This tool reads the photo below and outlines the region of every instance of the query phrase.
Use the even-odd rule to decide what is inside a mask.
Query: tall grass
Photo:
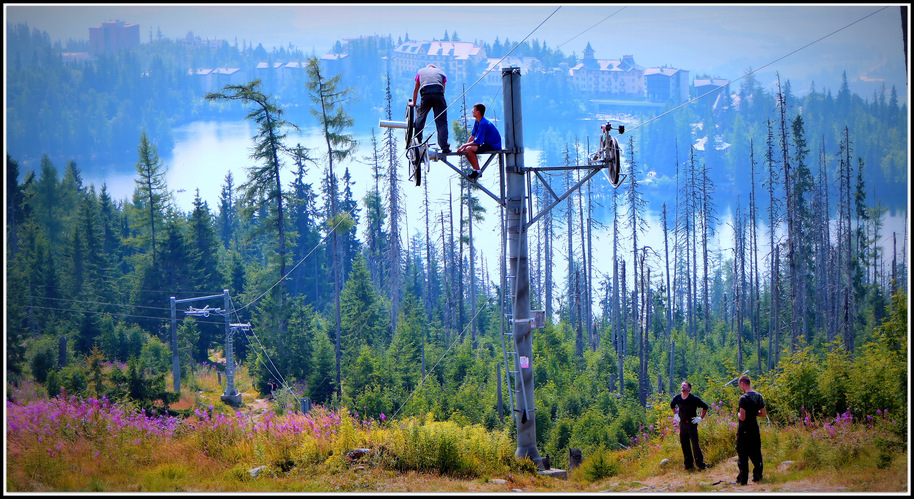
[[[146,414],[127,403],[114,403],[105,399],[60,396],[47,400],[33,385],[23,384],[20,391],[12,387],[7,405],[7,486],[9,492],[68,491],[120,492],[333,490],[328,477],[347,476],[360,468],[369,474],[355,477],[360,487],[370,487],[371,478],[416,473],[460,479],[483,479],[504,475],[534,476],[534,463],[514,458],[514,438],[509,433],[425,417],[392,421],[362,417],[344,408],[315,407],[309,414],[239,411],[218,403],[196,406],[189,417],[172,417],[165,414]],[[781,426],[762,422],[761,431],[767,479],[778,480],[818,471],[838,478],[848,470],[902,469],[906,461],[906,418],[883,411],[856,421],[849,411],[831,418]],[[572,473],[572,481],[596,483],[621,475],[636,480],[661,473],[681,473],[683,463],[677,432],[671,418],[658,409],[653,424],[641,427],[626,449],[588,448],[581,467]],[[732,407],[712,403],[712,410],[699,428],[700,440],[707,464],[716,466],[735,456],[735,421]],[[796,463],[788,473],[777,470],[782,460]],[[202,387],[206,384],[205,374],[197,374]],[[359,456],[349,452],[355,449],[368,449]],[[259,469],[257,477],[249,471]]]
[[[131,491],[242,490],[256,481],[248,470],[261,467],[264,476],[279,477],[303,473],[315,474],[330,473],[358,465],[403,472],[412,471],[456,477],[481,477],[509,473],[534,473],[532,462],[515,460],[513,442],[504,432],[490,432],[479,426],[460,426],[451,422],[405,420],[394,423],[360,418],[344,408],[336,412],[318,405],[309,414],[289,413],[279,416],[270,411],[260,415],[213,405],[196,409],[192,416],[184,418],[145,414],[130,405],[104,400],[62,396],[51,400],[7,401],[7,473],[9,491]],[[365,456],[356,462],[348,453],[355,449],[369,449]]]
[[[907,430],[905,417],[880,410],[857,421],[849,410],[824,420],[805,419],[801,424],[781,425],[760,421],[760,429],[766,480],[775,481],[793,479],[810,474],[817,474],[827,480],[840,480],[845,472],[863,473],[897,466],[900,479],[905,476]],[[623,475],[638,479],[656,476],[659,469],[663,473],[677,473],[685,468],[677,430],[671,417],[661,417],[632,440],[632,445],[626,449],[607,451],[601,448],[593,449],[573,476],[588,482],[598,482],[614,476]],[[733,407],[715,403],[707,417],[699,426],[699,441],[706,463],[710,466],[721,465],[736,455],[736,423]],[[778,465],[786,461],[793,462],[789,469],[779,470]],[[669,460],[665,467],[659,463]]]

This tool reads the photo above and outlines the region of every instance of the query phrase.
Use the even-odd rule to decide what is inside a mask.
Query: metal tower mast
[[[241,328],[249,328],[251,324],[234,324],[230,322],[230,301],[228,289],[224,289],[223,294],[176,300],[175,297],[170,297],[171,318],[171,337],[173,384],[174,391],[180,393],[180,366],[177,339],[177,329],[176,304],[219,298],[224,298],[224,309],[216,308],[209,308],[208,305],[201,309],[190,307],[183,311],[185,315],[209,317],[210,314],[223,315],[225,320],[225,338],[226,372],[227,383],[226,390],[221,399],[225,402],[237,405],[241,404],[241,395],[234,387],[234,366],[232,336],[235,330]]]
[[[516,67],[502,68],[502,78],[505,130],[502,150],[487,152],[490,156],[480,170],[485,170],[494,157],[498,155],[501,174],[500,196],[495,194],[483,186],[476,183],[477,188],[497,202],[505,211],[505,243],[508,259],[507,278],[512,280],[505,285],[512,302],[509,317],[513,332],[503,334],[514,339],[514,352],[505,352],[505,358],[513,355],[515,370],[506,369],[506,375],[515,375],[515,397],[513,410],[517,428],[516,458],[529,458],[541,469],[549,469],[548,459],[541,458],[537,448],[532,357],[532,329],[545,327],[545,315],[543,311],[531,312],[528,257],[527,229],[541,217],[562,202],[600,171],[604,171],[613,187],[620,185],[621,157],[617,140],[609,135],[613,127],[609,122],[602,126],[600,147],[586,165],[525,168],[521,102],[520,69]],[[457,153],[444,154],[410,138],[412,134],[410,106],[405,122],[382,120],[378,123],[381,127],[407,129],[407,155],[416,174],[417,186],[421,166],[430,160],[441,161],[462,177],[467,177],[463,171],[447,161],[447,156]],[[540,171],[590,170],[586,176],[559,197],[543,179]],[[539,177],[554,200],[534,216],[529,182],[531,172]],[[619,133],[624,133],[624,126],[618,126]]]

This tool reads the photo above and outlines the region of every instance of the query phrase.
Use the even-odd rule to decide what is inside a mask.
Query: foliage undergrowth
[[[535,477],[534,463],[516,459],[512,432],[458,421],[437,421],[433,412],[390,420],[383,414],[364,418],[340,405],[316,406],[303,415],[278,397],[270,410],[235,409],[219,401],[220,387],[215,370],[202,366],[187,381],[188,388],[177,402],[178,410],[135,403],[116,388],[108,391],[122,398],[90,397],[91,386],[78,395],[67,395],[66,385],[57,397],[48,399],[46,387],[26,379],[7,386],[7,482],[9,491],[175,492],[372,490],[373,481],[392,476],[436,476],[454,480],[488,480],[490,476]],[[777,370],[757,382],[768,403],[770,417],[760,422],[766,478],[786,480],[818,473],[837,479],[848,474],[902,469],[907,460],[907,408],[898,401],[878,395],[875,382],[864,380],[855,371],[865,359],[882,368],[881,378],[868,369],[874,379],[895,382],[906,365],[901,355],[907,349],[905,337],[887,330],[875,342],[861,347],[857,361],[836,352],[826,357],[826,363],[810,365],[811,353],[804,348],[785,358]],[[623,477],[637,480],[683,469],[683,458],[668,402],[661,396],[651,397],[646,410],[628,399],[602,398],[592,408],[571,398],[558,404],[548,397],[551,385],[545,384],[542,414],[556,413],[538,420],[545,435],[543,450],[552,453],[552,467],[563,468],[566,449],[580,448],[585,460],[571,475],[571,482],[594,484]],[[732,388],[709,382],[703,398],[711,407],[698,432],[706,463],[715,467],[735,456],[736,399]],[[839,413],[817,387],[826,382],[842,392],[853,408]],[[253,391],[249,372],[243,368],[237,372],[237,387]],[[107,366],[111,372],[123,372],[124,366]],[[778,463],[793,462],[789,469],[779,470]]]
[[[385,417],[364,419],[344,408],[338,411],[317,405],[307,414],[290,412],[280,416],[271,411],[260,414],[211,405],[196,409],[191,417],[181,418],[160,414],[148,415],[129,403],[62,395],[50,400],[24,394],[7,402],[8,426],[8,482],[10,491],[134,491],[258,490],[267,483],[262,477],[288,478],[300,473],[319,475],[358,466],[401,472],[411,471],[460,478],[485,477],[510,473],[534,475],[536,468],[530,460],[515,460],[513,440],[503,432],[491,432],[480,426],[435,421],[430,417],[388,422]],[[281,480],[265,487],[286,487]],[[256,477],[249,470],[260,469]]]
[[[907,461],[906,445],[905,414],[893,414],[888,411],[877,410],[876,414],[856,419],[849,410],[834,417],[818,420],[808,417],[801,423],[781,424],[763,420],[760,425],[763,457],[766,477],[775,481],[791,479],[811,473],[817,473],[826,477],[837,477],[850,470],[884,470]],[[619,450],[608,450],[598,447],[584,453],[584,460],[572,476],[587,482],[600,482],[609,478],[624,476],[639,479],[657,476],[659,471],[672,472],[685,468],[677,429],[670,417],[661,416],[655,424],[643,429],[644,433],[633,439],[630,448]],[[736,424],[733,417],[734,407],[712,403],[712,408],[699,428],[699,439],[705,462],[712,467],[727,462],[736,455]],[[780,470],[778,464],[788,462],[791,466]]]
[[[128,404],[75,396],[27,400],[27,395],[7,402],[8,426],[8,487],[10,491],[129,491],[134,492],[247,490],[289,490],[298,476],[331,476],[354,469],[372,469],[379,473],[419,473],[461,479],[532,475],[537,471],[532,461],[515,459],[513,438],[501,431],[490,431],[480,426],[437,421],[429,416],[392,421],[361,418],[345,409],[336,412],[318,405],[309,414],[238,411],[219,411],[214,406],[195,410],[193,417],[180,418],[163,414],[149,415]],[[761,430],[767,477],[778,474],[775,463],[794,461],[790,473],[803,473],[811,470],[884,469],[905,461],[906,445],[897,415],[881,411],[858,420],[848,412],[823,420],[808,419],[801,423],[786,425],[762,423]],[[683,467],[678,435],[672,419],[662,414],[624,449],[587,448],[582,466],[571,473],[573,480],[591,483],[622,476],[639,479],[656,474],[658,469],[677,470]],[[715,403],[701,427],[700,439],[707,463],[714,467],[735,455],[733,408]]]

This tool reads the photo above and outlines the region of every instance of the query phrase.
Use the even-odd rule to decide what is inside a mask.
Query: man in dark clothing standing
[[[412,100],[414,104],[418,102],[419,108],[416,120],[416,134],[421,142],[422,134],[429,111],[433,111],[438,136],[437,141],[442,152],[446,154],[450,152],[448,140],[447,104],[445,99],[446,75],[433,64],[429,65],[419,70],[416,76]],[[416,101],[419,96],[421,100]]]
[[[738,471],[737,482],[741,485],[746,485],[748,478],[748,461],[751,460],[753,465],[753,483],[762,480],[763,464],[761,449],[760,431],[758,425],[757,418],[766,416],[767,412],[763,396],[751,389],[751,382],[748,376],[744,375],[739,378],[739,386],[744,393],[739,399],[738,425],[736,450],[738,455]]]
[[[701,471],[707,468],[699,445],[697,424],[705,417],[709,406],[695,395],[691,393],[691,384],[686,380],[681,385],[681,394],[677,394],[669,405],[675,412],[678,407],[678,412],[674,416],[674,420],[678,422],[680,430],[680,442],[683,453],[685,469],[690,470],[697,466]],[[698,407],[702,409],[701,417],[697,416]],[[694,454],[694,466],[693,463],[693,452]]]

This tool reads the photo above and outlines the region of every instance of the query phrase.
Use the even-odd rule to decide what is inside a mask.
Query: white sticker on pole
[[[521,368],[529,368],[529,358],[525,356],[520,356],[520,364]]]

